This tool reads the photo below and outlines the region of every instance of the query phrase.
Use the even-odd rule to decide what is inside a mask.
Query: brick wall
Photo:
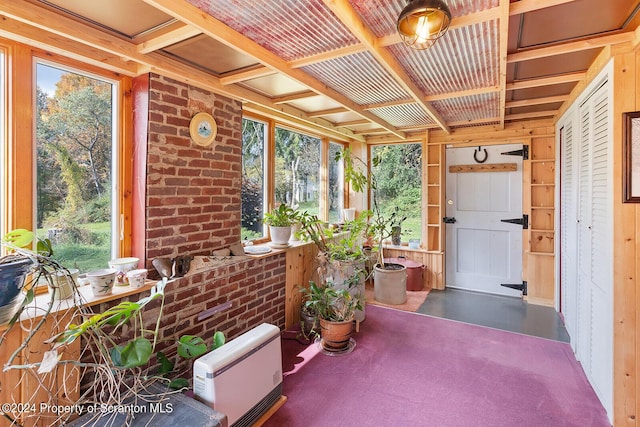
[[[151,74],[149,84],[149,118],[146,197],[146,259],[151,260],[157,257],[170,257],[187,254],[210,254],[211,250],[226,247],[240,240],[241,205],[242,113],[241,102],[157,75]],[[207,147],[198,146],[190,139],[189,130],[190,118],[199,112],[207,112],[215,118],[218,130],[214,143]]]
[[[151,273],[156,273],[150,261],[157,257],[174,257],[178,255],[209,255],[211,250],[223,248],[240,241],[241,207],[241,102],[157,75],[139,77],[148,80],[149,96],[149,130],[147,145],[146,218],[146,263]],[[161,349],[170,354],[175,353],[175,342],[181,335],[190,334],[210,339],[215,331],[223,331],[229,340],[265,321],[283,329],[285,320],[285,294],[286,258],[284,253],[263,258],[230,257],[223,266],[177,279],[168,284],[161,326]],[[208,112],[216,119],[218,130],[215,142],[209,147],[198,146],[189,138],[189,125],[191,117],[201,111]],[[144,313],[145,322],[152,330],[159,315],[159,301],[154,301]],[[197,320],[199,313],[230,302],[231,307],[201,321]],[[117,300],[95,308],[100,311],[121,301]],[[128,299],[135,301],[140,297],[135,296]]]
[[[146,219],[146,247],[147,267],[153,270],[149,261],[157,257],[173,257],[179,255],[209,255],[212,250],[223,248],[240,241],[241,216],[242,126],[242,105],[239,101],[161,76],[152,73],[149,77],[149,131],[147,152]],[[229,265],[205,274],[198,274],[175,281],[175,290],[170,289],[165,314],[171,319],[180,312],[180,322],[175,329],[177,333],[193,333],[203,326],[203,330],[212,334],[214,330],[222,330],[229,337],[233,337],[265,321],[283,327],[284,321],[285,255],[241,261],[229,261]],[[194,144],[189,135],[190,118],[203,111],[213,115],[217,125],[217,135],[212,146],[204,147]],[[233,308],[207,320],[204,325],[197,325],[194,320],[200,312],[230,300]]]

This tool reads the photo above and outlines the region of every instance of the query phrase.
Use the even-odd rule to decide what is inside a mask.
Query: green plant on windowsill
[[[298,212],[286,204],[282,203],[276,208],[264,214],[264,223],[270,226],[275,227],[286,227],[290,226],[299,220],[299,216]]]
[[[38,239],[35,250],[30,249],[36,234],[27,229],[15,229],[2,237],[0,244],[8,253],[0,258],[0,323],[7,323],[11,326],[16,322],[25,306],[31,303],[34,299],[37,285],[44,282],[52,289],[52,300],[57,290],[58,279],[64,277],[75,285],[69,270],[54,258],[52,245],[49,239]],[[0,337],[0,346],[2,343],[2,337]]]

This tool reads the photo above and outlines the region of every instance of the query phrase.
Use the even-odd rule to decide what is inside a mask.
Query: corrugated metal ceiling
[[[416,51],[402,45],[396,32],[396,18],[407,2],[402,0],[93,0],[90,5],[74,0],[15,0],[21,4],[36,5],[102,31],[107,31],[131,44],[134,50],[150,54],[160,53],[211,75],[215,87],[268,111],[284,114],[335,135],[350,129],[344,136],[365,139],[386,133],[394,139],[409,137],[414,130],[439,128],[449,131],[458,127],[504,124],[512,120],[553,118],[562,104],[556,97],[567,97],[602,48],[596,41],[608,37],[608,43],[622,43],[630,39],[640,20],[636,15],[640,0],[610,0],[603,10],[601,0],[562,1],[446,0],[452,14],[451,28],[431,49]],[[586,38],[595,41],[593,48],[583,49],[572,43]],[[33,12],[20,19],[25,22],[40,13]],[[543,52],[549,45],[555,48],[552,54]],[[41,29],[43,23],[34,21],[33,25]]]

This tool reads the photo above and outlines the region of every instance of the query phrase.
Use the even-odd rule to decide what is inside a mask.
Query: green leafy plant
[[[360,260],[364,257],[363,248],[363,241],[370,227],[368,220],[372,212],[368,211],[363,211],[352,221],[346,221],[343,226],[342,230],[335,230],[326,226],[319,220],[317,216],[308,214],[306,211],[299,215],[301,226],[301,236],[305,239],[313,241],[322,255],[329,261],[339,261]]]
[[[384,255],[384,243],[392,234],[392,228],[399,225],[406,220],[406,216],[401,215],[398,207],[389,215],[384,215],[378,203],[378,192],[377,179],[371,167],[364,161],[353,154],[349,148],[345,148],[337,153],[335,157],[336,161],[342,159],[344,163],[345,182],[349,183],[354,191],[361,192],[369,190],[372,192],[372,202],[373,206],[372,211],[369,216],[369,227],[367,230],[368,235],[375,239],[377,250],[377,263],[381,268],[385,268]],[[376,166],[380,165],[384,160],[381,152],[371,159],[371,165]]]
[[[265,224],[275,227],[286,227],[291,225],[299,220],[299,216],[298,212],[289,206],[283,203],[279,207],[272,210],[264,214],[264,220]]]
[[[304,307],[311,312],[316,314],[320,318],[330,321],[345,321],[353,319],[356,311],[362,309],[360,298],[356,298],[352,296],[348,289],[336,289],[330,281],[324,284],[317,284],[313,281],[309,281],[309,288],[300,288],[304,295]]]
[[[159,331],[165,299],[165,289],[168,278],[164,278],[153,287],[149,296],[142,298],[138,302],[124,301],[102,312],[92,316],[80,324],[69,324],[64,331],[48,340],[55,343],[53,351],[70,344],[81,336],[90,332],[100,337],[102,341],[99,350],[104,353],[104,359],[110,361],[114,369],[125,369],[146,366],[150,364],[151,357],[155,353],[160,366],[157,373],[161,378],[166,378],[173,373],[174,364],[170,361],[164,353],[155,351],[158,341]],[[218,331],[214,335],[212,345],[208,346],[201,337],[190,335],[184,335],[177,341],[177,354],[186,359],[198,357],[224,344],[225,340],[223,333]],[[142,319],[142,310],[155,299],[160,299],[160,314],[157,319],[154,331],[145,329]],[[133,338],[123,343],[116,343],[113,337],[123,325],[131,325],[135,333]],[[179,388],[188,386],[188,381],[181,378],[168,380],[168,385],[173,388]],[[112,329],[106,330],[107,325]]]

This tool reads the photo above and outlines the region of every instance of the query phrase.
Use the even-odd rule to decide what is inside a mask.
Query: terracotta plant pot
[[[320,319],[321,334],[324,348],[329,351],[335,351],[335,352],[344,350],[348,348],[353,329],[353,319],[347,321],[337,322]]]

